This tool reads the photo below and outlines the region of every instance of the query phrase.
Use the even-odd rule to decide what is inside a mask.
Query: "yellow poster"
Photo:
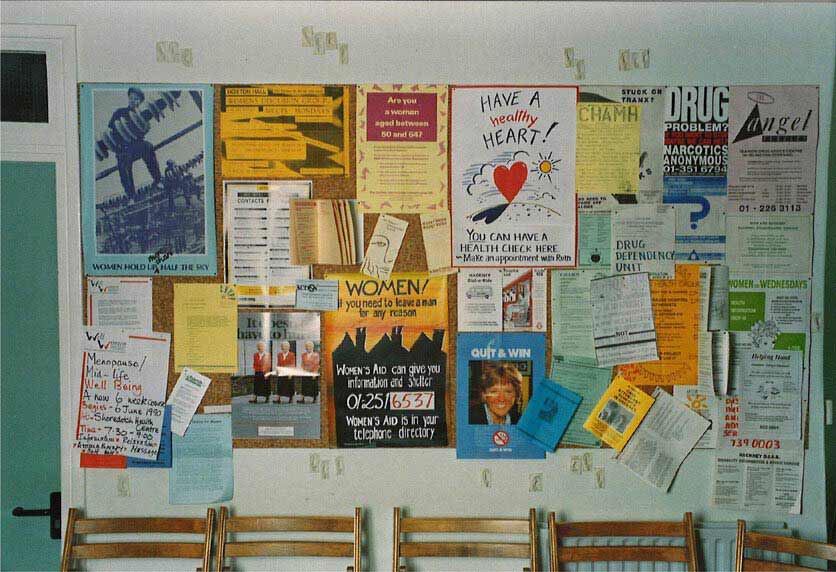
[[[700,265],[676,265],[675,279],[651,279],[651,296],[659,357],[658,361],[642,362],[616,366],[616,372],[635,385],[647,386],[668,385],[696,385],[698,381],[698,357],[700,313]]]
[[[654,401],[654,398],[617,375],[593,409],[583,426],[587,430],[616,450],[621,451],[637,428]]]
[[[234,286],[229,284],[200,284],[185,283],[174,285],[174,349],[175,371],[181,371],[185,366],[202,373],[236,373],[238,369],[237,352],[237,301]]]
[[[346,86],[316,85],[237,85],[221,86],[220,105],[221,171],[224,178],[300,179],[322,176],[347,176],[350,172],[349,149],[349,108],[350,88]]]
[[[357,92],[357,197],[363,210],[374,212],[405,213],[423,213],[446,209],[448,193],[447,152],[448,97],[447,85],[378,85],[358,85]]]
[[[388,280],[375,279],[361,274],[328,274],[325,279],[339,281],[339,309],[324,313],[323,375],[330,375],[333,391],[330,420],[337,447],[375,447],[386,446],[409,447],[443,446],[447,445],[446,394],[446,373],[449,342],[448,338],[447,277],[431,277],[425,273],[392,273]]]
[[[577,103],[576,165],[575,172],[577,194],[632,194],[637,192],[639,177],[641,110],[640,104],[603,103]]]

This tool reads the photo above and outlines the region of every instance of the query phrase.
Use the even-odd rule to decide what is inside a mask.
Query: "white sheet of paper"
[[[749,351],[745,359],[743,384],[740,391],[742,419],[742,434],[767,439],[801,439],[801,394],[802,380],[801,351]]]
[[[809,277],[812,272],[813,244],[813,215],[774,215],[752,216],[730,216],[726,218],[727,238],[726,252],[728,265],[737,273],[761,273],[768,276],[790,276]]]
[[[708,421],[666,392],[657,387],[653,395],[655,400],[648,413],[617,458],[619,463],[625,466],[644,480],[665,492],[669,489],[682,463],[708,428]]]
[[[475,270],[461,269],[458,281],[458,331],[546,332],[547,281],[545,269],[491,269]]]
[[[649,275],[645,273],[613,276],[595,279],[590,282],[590,298],[592,307],[593,327],[593,335],[598,366],[603,367],[629,363],[659,360],[650,290]]]
[[[148,277],[87,277],[87,325],[102,328],[116,327],[136,331],[152,331],[152,279]]]
[[[712,506],[729,510],[767,512],[779,514],[800,514],[804,465],[803,441],[779,441],[745,438],[725,441],[722,447],[716,450],[713,478]]]
[[[169,397],[167,404],[172,405],[172,417],[171,428],[172,432],[180,436],[184,436],[193,416],[212,380],[208,377],[188,368],[184,367],[176,384]]]
[[[618,207],[613,210],[611,218],[611,269],[613,274],[626,274],[647,272],[654,278],[674,279],[675,275],[675,235],[676,219],[674,205],[631,205],[624,207]]]

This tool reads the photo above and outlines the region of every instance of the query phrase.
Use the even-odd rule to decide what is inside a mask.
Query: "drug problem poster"
[[[526,87],[454,86],[451,90],[451,155],[452,254],[454,267],[574,267],[576,263],[576,236],[575,151],[577,87],[554,86]]]
[[[323,371],[330,372],[333,389],[333,402],[330,408],[330,419],[337,447],[355,448],[372,447],[426,447],[447,445],[446,386],[448,342],[447,277],[430,277],[424,273],[393,273],[388,280],[375,279],[359,274],[330,274],[325,278],[339,281],[339,306],[337,310],[324,313],[324,352]]]

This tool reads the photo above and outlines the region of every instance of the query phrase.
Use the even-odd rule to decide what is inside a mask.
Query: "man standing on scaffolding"
[[[137,200],[133,174],[133,164],[139,157],[143,160],[152,177],[154,186],[158,185],[161,179],[161,174],[153,144],[144,140],[144,133],[133,132],[134,138],[129,141],[124,141],[120,149],[116,152],[117,166],[123,188],[128,198],[133,201]],[[123,119],[131,123],[130,112],[138,113],[140,104],[144,101],[145,97],[143,91],[136,87],[129,87],[128,92],[128,106],[117,109],[113,114],[108,124],[108,128],[118,130],[115,124]]]

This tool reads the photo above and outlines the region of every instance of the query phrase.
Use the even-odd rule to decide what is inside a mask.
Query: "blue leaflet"
[[[554,451],[567,428],[582,399],[580,395],[566,389],[549,379],[545,379],[538,386],[519,421],[518,429],[547,450]]]

